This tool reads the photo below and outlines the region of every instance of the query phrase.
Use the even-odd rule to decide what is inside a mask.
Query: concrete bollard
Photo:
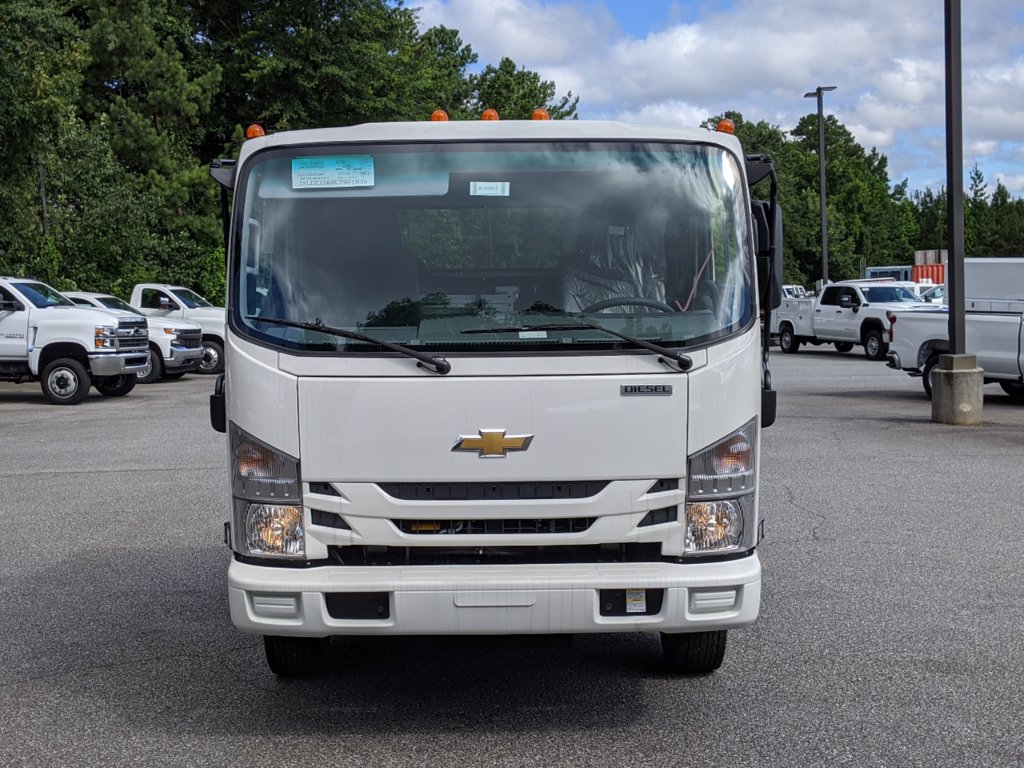
[[[977,366],[976,355],[940,355],[939,363],[932,372],[932,422],[960,425],[978,425],[982,424],[984,371]]]

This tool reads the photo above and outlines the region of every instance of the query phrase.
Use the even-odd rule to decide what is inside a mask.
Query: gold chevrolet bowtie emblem
[[[477,451],[480,457],[503,458],[507,456],[507,451],[526,451],[534,436],[530,435],[506,435],[506,430],[485,430],[481,429],[478,436],[461,435],[451,451]]]

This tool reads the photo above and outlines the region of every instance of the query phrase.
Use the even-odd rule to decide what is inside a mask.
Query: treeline
[[[102,289],[123,295],[137,281],[160,280],[188,285],[215,301],[223,299],[223,254],[218,193],[206,170],[212,158],[236,155],[246,125],[257,121],[270,131],[381,121],[425,119],[439,106],[456,119],[478,116],[485,107],[495,107],[504,118],[526,118],[537,106],[545,106],[554,118],[573,118],[578,99],[570,93],[556,97],[555,84],[507,59],[479,68],[477,55],[456,30],[440,27],[418,32],[416,10],[384,0],[193,0],[5,0],[0,5],[0,274],[31,275],[64,289]]]
[[[886,157],[873,148],[867,152],[834,116],[827,116],[825,124],[829,278],[833,280],[860,277],[865,266],[913,264],[914,251],[946,249],[946,193],[928,190],[910,192],[907,180],[891,184]],[[784,261],[786,282],[809,285],[821,277],[820,211],[817,114],[806,115],[789,133],[765,122],[746,122],[739,113],[725,113],[736,125],[736,132],[748,153],[766,153],[774,159],[779,178],[780,200],[784,213]],[[967,256],[1024,256],[1024,199],[1013,199],[1000,181],[991,190],[978,166],[970,170],[969,187],[965,192],[965,252]],[[717,123],[721,116],[706,121],[709,127]]]
[[[526,118],[536,106],[545,106],[555,119],[575,118],[578,96],[556,94],[556,85],[506,59],[479,68],[477,56],[456,30],[440,27],[419,32],[416,10],[387,0],[215,0],[5,0],[0,5],[0,274],[33,275],[62,289],[102,289],[123,295],[137,281],[161,280],[184,284],[219,302],[224,297],[223,256],[218,191],[206,172],[211,159],[236,155],[246,125],[257,121],[270,131],[380,121],[424,119],[439,106],[455,119],[475,119],[489,106],[507,119]],[[863,149],[833,116],[826,123],[830,278],[859,276],[862,266],[911,263],[914,250],[945,248],[945,194],[908,191],[907,181],[891,185],[885,155]],[[730,113],[746,151],[768,153],[776,160],[784,209],[786,281],[808,284],[820,276],[817,115],[807,115],[791,132]],[[1002,183],[990,190],[978,168],[972,170],[966,213],[967,255],[1024,254],[1024,200],[1013,200]]]

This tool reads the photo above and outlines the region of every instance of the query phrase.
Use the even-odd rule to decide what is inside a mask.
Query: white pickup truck
[[[150,317],[175,318],[192,321],[201,327],[203,356],[197,369],[198,373],[217,374],[223,371],[225,309],[214,306],[200,295],[185,287],[159,283],[145,283],[134,286],[129,303]]]
[[[920,302],[915,294],[904,286],[891,280],[878,279],[843,281],[826,285],[817,297],[784,299],[777,313],[779,346],[784,353],[795,353],[803,343],[817,344],[833,343],[839,352],[848,352],[856,345],[863,345],[866,357],[871,360],[884,360],[888,351],[886,339],[889,328],[886,312],[898,309],[919,309],[934,306]]]
[[[1012,397],[1024,400],[1024,259],[1012,258],[965,259],[964,285],[965,305],[965,352],[976,356],[978,365],[984,370],[985,383],[997,383]],[[930,398],[932,390],[932,373],[941,355],[950,351],[948,330],[949,316],[947,305],[933,305],[933,311],[889,312],[890,324],[888,366],[922,378],[925,391]]]
[[[138,383],[148,384],[161,378],[176,379],[197,368],[202,360],[202,328],[192,321],[170,318],[157,318],[148,323],[149,347],[147,366],[137,374]],[[142,312],[116,296],[97,292],[65,291],[65,295],[78,305],[104,308],[120,316],[128,315],[146,318]]]
[[[53,404],[70,405],[80,403],[87,395],[91,384],[104,396],[124,396],[136,386],[136,373],[146,366],[148,339],[145,319],[138,317],[120,317],[103,309],[79,307],[52,287],[35,280],[0,276],[0,380],[18,383],[38,380],[46,398]]]

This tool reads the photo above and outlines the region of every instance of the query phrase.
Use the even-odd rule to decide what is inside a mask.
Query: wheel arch
[[[38,370],[39,374],[52,361],[63,358],[70,358],[75,360],[85,366],[86,370],[90,370],[88,355],[86,351],[81,345],[69,342],[57,342],[46,345],[39,354]]]

